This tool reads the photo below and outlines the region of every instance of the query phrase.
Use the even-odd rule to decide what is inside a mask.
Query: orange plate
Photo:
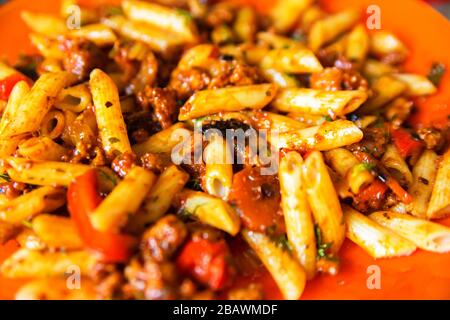
[[[353,243],[347,240],[341,251],[341,255],[343,263],[341,272],[336,276],[321,276],[307,284],[303,298],[308,299],[450,299],[450,254],[434,254],[419,250],[411,256],[402,258],[374,260]],[[416,0],[322,0],[321,2],[330,12],[351,6],[359,6],[364,10],[370,4],[377,4],[381,9],[381,20],[382,28],[396,33],[407,45],[411,51],[411,56],[406,64],[407,70],[426,74],[434,61],[442,62],[450,68],[450,25],[448,21],[426,4]],[[34,1],[16,0],[0,8],[0,38],[2,42],[1,54],[12,60],[21,52],[27,52],[31,50],[27,37],[28,30],[19,17],[20,10],[26,9],[41,12],[57,13],[59,8],[59,0]],[[450,72],[446,72],[437,95],[423,101],[419,101],[419,111],[413,120],[415,125],[441,125],[448,121],[450,96]],[[268,275],[264,274],[250,279],[241,279],[242,283],[249,280],[259,280],[264,286],[268,298],[282,298],[274,282]],[[8,299],[13,297],[15,291],[23,282],[0,279],[0,299]],[[381,271],[381,289],[368,289],[366,284],[369,276],[367,268],[372,265],[378,266]],[[255,5],[262,11],[267,11],[273,2],[272,0],[244,0]],[[7,246],[0,248],[0,261],[18,247],[11,241]],[[450,219],[441,222],[450,226]],[[83,2],[97,3],[101,1],[84,1]]]

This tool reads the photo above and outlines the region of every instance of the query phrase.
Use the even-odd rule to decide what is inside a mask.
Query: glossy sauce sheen
[[[419,250],[409,257],[375,260],[350,241],[346,240],[340,252],[342,264],[338,276],[320,276],[308,283],[302,298],[307,299],[450,299],[450,254],[435,254]],[[405,66],[410,71],[426,75],[433,62],[439,61],[450,67],[450,23],[423,2],[412,0],[408,1],[376,0],[321,0],[321,4],[330,11],[337,11],[349,6],[359,6],[364,9],[371,4],[379,4],[382,14],[382,28],[393,32],[401,38],[410,50],[410,56]],[[12,61],[20,52],[32,50],[27,36],[29,32],[20,18],[20,11],[26,9],[32,11],[45,11],[51,13],[59,13],[59,0],[32,1],[16,0],[0,8],[0,34],[3,45],[1,51]],[[415,126],[435,124],[441,125],[448,121],[447,117],[450,113],[450,72],[445,72],[438,94],[425,100],[418,101],[419,111],[412,119]],[[242,275],[236,286],[240,287],[251,281],[257,281],[263,285],[266,299],[280,299],[281,295],[275,283],[264,269],[260,269],[252,275]],[[0,278],[0,299],[12,299],[16,291],[25,281]],[[366,270],[372,265],[379,266],[381,274],[381,289],[371,289],[367,288],[367,280],[371,273]],[[0,263],[19,247],[12,241],[0,248]],[[274,0],[245,0],[263,11],[268,11]],[[450,226],[450,217],[440,223]],[[119,1],[95,1],[98,5],[103,2],[117,2]],[[94,1],[82,0],[83,3],[93,3]]]

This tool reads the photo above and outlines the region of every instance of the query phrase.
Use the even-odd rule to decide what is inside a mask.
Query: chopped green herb
[[[2,173],[1,175],[0,173],[0,178],[7,182],[10,182],[11,180],[11,179],[7,173]]]
[[[105,8],[105,15],[109,17],[112,16],[119,15],[123,15],[124,13],[121,7],[119,6],[109,6]]]
[[[446,70],[445,64],[436,62],[434,63],[433,63],[431,68],[427,76],[430,81],[436,86],[438,86]]]
[[[188,181],[186,186],[191,189],[198,191],[202,191],[201,183],[199,179],[195,179],[193,178]]]
[[[189,23],[192,19],[192,15],[187,11],[183,9],[177,8],[176,10],[178,14],[182,15]]]
[[[274,240],[278,247],[279,247],[284,250],[289,252],[290,254],[292,251],[292,246],[288,239],[287,239],[286,235],[282,235],[278,237],[274,239]]]
[[[323,241],[321,231],[318,225],[316,224],[314,228],[315,232],[316,239],[317,243],[317,254],[319,259],[322,258],[328,259],[330,257],[327,252],[330,247],[331,247],[331,243],[323,243]]]
[[[328,115],[324,117],[324,120],[328,122],[331,122],[332,120],[332,118]]]
[[[114,176],[111,175],[101,170],[98,171],[101,178],[105,180],[110,181],[113,185],[117,185],[117,181]]]

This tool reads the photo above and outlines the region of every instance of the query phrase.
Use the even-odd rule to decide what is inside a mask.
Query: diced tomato
[[[15,73],[1,80],[0,81],[0,100],[5,100],[6,102],[9,98],[11,92],[14,87],[17,83],[21,81],[25,81],[29,84],[31,85],[32,81],[28,78],[22,74],[18,73]]]
[[[394,144],[397,149],[402,157],[405,158],[415,153],[420,151],[421,148],[423,148],[423,143],[413,138],[411,134],[407,131],[403,129],[391,129],[391,136]]]
[[[95,170],[91,170],[78,177],[70,184],[67,195],[68,201],[68,209],[75,224],[81,238],[87,247],[96,251],[100,254],[103,261],[112,263],[119,262],[126,262],[131,256],[132,250],[136,243],[136,239],[128,235],[102,232],[95,230],[91,223],[89,216],[98,206],[103,201],[97,190],[98,180],[97,174]]]
[[[183,248],[177,259],[177,266],[181,272],[189,275],[196,280],[201,283],[208,286],[213,290],[221,290],[231,283],[232,278],[234,275],[234,268],[229,264],[230,254],[228,246],[224,240],[213,242],[213,241],[200,238],[193,238]]]
[[[229,200],[236,204],[244,226],[249,229],[255,231],[264,231],[270,227],[275,227],[276,231],[282,233],[284,232],[284,219],[280,211],[280,196],[279,183],[277,177],[272,175],[261,175],[261,168],[257,167],[252,168],[248,167],[234,175],[233,180],[233,184]]]
[[[366,202],[368,202],[374,200],[379,200],[383,198],[385,193],[386,192],[388,188],[385,184],[378,180],[374,180],[371,184],[365,187],[359,192],[358,197],[359,201]]]

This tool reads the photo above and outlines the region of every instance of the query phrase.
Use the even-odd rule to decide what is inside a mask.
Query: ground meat
[[[7,182],[3,183],[0,183],[0,194],[6,195],[5,196],[9,199],[13,199],[23,194],[23,193],[26,189],[26,184],[18,182]]]
[[[145,141],[147,137],[148,137],[160,131],[162,126],[155,120],[153,114],[149,111],[140,111],[131,114],[127,114],[124,116],[127,129],[127,132],[132,144],[134,144]]]
[[[243,63],[236,60],[228,61],[224,60],[220,60],[220,63],[216,64],[214,69],[210,71],[214,76],[208,86],[209,90],[210,89],[222,88],[228,86],[236,86],[249,85],[261,82],[261,78],[256,68]]]
[[[141,250],[145,259],[149,258],[157,262],[161,262],[169,259],[184,241],[187,235],[187,229],[184,223],[175,216],[173,215],[167,215],[160,219],[144,233],[141,243]]]
[[[95,68],[103,68],[107,59],[107,55],[98,47],[90,41],[78,39],[64,39],[62,47],[66,54],[63,60],[63,65],[65,70],[73,74],[77,75],[80,80],[87,79],[91,71]]]
[[[387,130],[383,125],[379,127],[371,127],[363,129],[363,135],[364,133],[363,139],[359,142],[348,147],[352,151],[361,151],[369,153],[376,158],[380,158],[384,154],[386,146],[389,141],[389,136]]]
[[[178,111],[178,107],[176,98],[176,94],[175,90],[168,88],[153,88],[146,86],[142,91],[138,92],[137,97],[137,101],[144,111],[153,110],[153,115],[156,121],[160,124],[163,129],[167,128],[172,125],[173,121],[176,119]]]
[[[443,135],[440,130],[433,128],[423,128],[416,131],[419,136],[425,143],[427,149],[436,150],[438,150],[442,148],[445,143],[445,140]]]
[[[126,153],[121,154],[115,158],[112,162],[111,166],[114,172],[115,172],[122,178],[126,176],[131,169],[135,164],[136,160],[136,156],[134,153],[128,152],[124,152]]]
[[[160,154],[146,153],[141,157],[140,161],[142,166],[148,170],[149,170],[157,174],[159,174],[163,172],[171,163],[170,155],[164,154]]]
[[[158,72],[158,62],[154,54],[151,51],[146,57],[142,63],[136,76],[132,81],[131,88],[127,91],[138,92],[142,90],[147,86],[154,86],[156,83]]]
[[[398,128],[407,120],[414,105],[413,101],[407,99],[402,97],[400,97],[391,102],[385,109],[384,114],[387,120],[391,122],[391,123],[394,128]]]
[[[128,282],[124,287],[124,291],[126,295],[137,299],[160,300],[169,300],[178,298],[179,280],[175,264],[168,262],[157,263],[155,260],[149,259],[142,261],[138,258],[134,258],[125,269],[125,276]]]
[[[193,94],[197,91],[202,90],[207,88],[211,80],[208,73],[199,69],[183,70],[179,70],[177,69],[172,73],[169,85],[170,88],[176,91],[177,98],[183,100],[187,99]]]
[[[321,90],[331,91],[346,90],[368,90],[368,82],[362,77],[360,73],[354,70],[350,69],[340,69],[336,67],[331,68],[326,68],[322,71],[318,73],[312,74],[310,81],[311,88]]]
[[[122,287],[124,283],[124,279],[122,274],[115,265],[111,264],[97,263],[91,271],[90,276],[96,284],[96,291],[98,299],[105,299],[122,298]]]

